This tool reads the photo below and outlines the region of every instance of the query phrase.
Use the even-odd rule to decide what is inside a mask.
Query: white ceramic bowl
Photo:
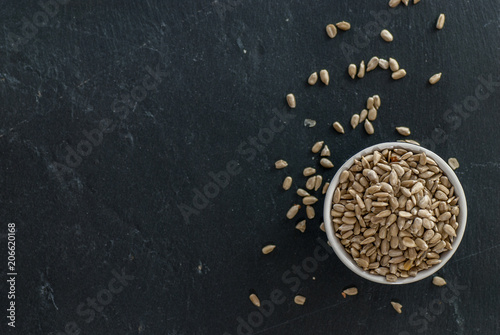
[[[456,175],[449,165],[440,157],[432,151],[416,145],[399,142],[386,142],[369,147],[357,153],[343,164],[338,170],[331,182],[325,197],[324,210],[324,219],[327,236],[336,254],[343,263],[351,270],[360,276],[371,281],[383,284],[407,284],[421,280],[430,276],[443,267],[451,258],[456,251],[463,237],[466,228],[467,210],[466,198],[462,187]],[[341,172],[351,167],[355,159],[360,159],[362,156],[370,154],[377,150],[381,152],[386,149],[400,148],[411,151],[415,153],[425,152],[427,156],[433,159],[443,171],[455,189],[455,193],[459,198],[458,204],[460,209],[459,215],[457,219],[458,226],[457,235],[452,244],[453,249],[445,252],[441,255],[441,263],[433,266],[426,270],[419,271],[415,277],[399,278],[394,282],[387,282],[385,277],[371,274],[359,267],[352,257],[345,250],[340,241],[334,234],[331,215],[333,192],[338,185]]]

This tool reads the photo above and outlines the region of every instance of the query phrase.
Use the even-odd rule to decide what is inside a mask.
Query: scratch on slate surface
[[[470,165],[473,167],[480,167],[487,168],[491,167],[500,168],[500,162],[489,161],[491,162],[481,163],[471,163]]]
[[[472,257],[486,252],[496,248],[500,246],[500,244],[498,244],[491,247],[481,251],[474,253],[471,254],[463,257],[456,260],[451,261],[450,264],[461,261],[465,259],[471,258]]]
[[[303,318],[317,313],[342,304],[346,303],[348,301],[341,301],[341,302],[328,306],[300,316],[291,319],[286,321],[254,333],[255,335],[263,333],[275,328],[279,327],[283,325]]]
[[[49,282],[46,279],[43,273],[41,275],[41,280],[43,284],[44,285],[40,286],[39,291],[40,295],[48,300],[51,300],[53,305],[57,311],[59,309],[55,303],[54,296],[54,291],[51,286]]]
[[[463,335],[464,333],[464,324],[465,320],[460,310],[460,304],[458,299],[454,299],[452,303],[453,304],[455,319],[455,321],[458,327],[457,328],[458,330],[457,335]]]

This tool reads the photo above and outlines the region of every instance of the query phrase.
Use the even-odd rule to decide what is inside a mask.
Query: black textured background
[[[467,1],[425,1],[395,10],[382,1],[217,0],[213,1],[62,1],[45,23],[41,6],[34,1],[6,1],[1,5],[0,82],[0,277],[7,277],[7,222],[17,225],[16,329],[6,327],[7,289],[5,280],[0,280],[1,334],[238,334],[238,323],[253,316],[253,334],[496,334],[500,332],[498,274],[500,250],[499,206],[500,136],[499,2],[495,0]],[[321,217],[311,220],[303,235],[285,217],[286,209],[297,200],[294,190],[305,182],[300,173],[305,166],[318,164],[309,149],[316,140],[326,140],[336,167],[365,146],[400,139],[393,127],[401,125],[411,126],[412,137],[445,158],[457,157],[461,165],[457,171],[467,195],[469,215],[466,234],[456,255],[439,273],[451,283],[446,289],[432,286],[430,279],[401,287],[373,284],[353,274],[333,255],[300,284],[299,293],[307,297],[305,306],[295,305],[290,285],[280,279],[285,272],[312,255],[318,238],[327,239],[319,229]],[[361,80],[351,80],[346,73],[347,64],[376,56],[396,58],[409,75],[394,82],[387,71],[376,69]],[[193,207],[194,195],[211,181],[210,173],[224,172],[233,159],[237,165],[228,185],[193,214],[183,218],[181,208]],[[78,306],[103,294],[116,271],[135,277],[90,319],[77,313]],[[360,112],[368,96],[380,94],[382,104],[372,137],[348,126],[351,114]],[[104,134],[102,142],[72,167],[67,167],[68,145],[75,151],[87,132],[98,128],[101,120],[112,120],[113,131]],[[260,322],[247,296],[254,289],[263,301],[278,289],[286,300]],[[325,68],[330,71],[331,85],[310,87],[305,82],[310,73]],[[324,34],[326,24],[346,20],[354,27],[331,40]],[[374,35],[365,41],[366,29],[390,29],[395,39],[390,45]],[[149,68],[161,72],[155,89],[141,89]],[[269,122],[283,129],[252,148],[252,138],[268,134]],[[352,283],[360,289],[360,295],[343,300],[339,292]],[[284,96],[294,91],[299,105],[292,112],[286,107]],[[295,178],[293,189],[283,193],[281,182],[288,173]],[[346,127],[346,135],[335,134],[330,124],[338,119]],[[446,14],[445,28],[439,32],[433,27],[440,12]],[[290,166],[282,172],[272,168],[276,159],[286,159]],[[427,84],[429,76],[443,71],[443,79],[434,87]],[[270,241],[279,247],[264,257],[259,249]],[[397,315],[390,305],[391,298],[403,303],[403,314]],[[317,120],[316,128],[303,127],[304,117]],[[277,114],[289,115],[285,123],[274,118]],[[384,13],[382,25],[371,12]],[[327,180],[336,172],[319,170]],[[139,100],[124,107],[131,94]],[[29,30],[34,19],[41,27]]]

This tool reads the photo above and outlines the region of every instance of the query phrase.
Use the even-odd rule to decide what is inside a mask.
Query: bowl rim
[[[396,285],[407,284],[419,281],[430,276],[440,270],[451,258],[458,248],[463,238],[465,232],[467,217],[467,204],[465,194],[462,186],[458,178],[452,168],[438,155],[429,149],[413,144],[401,142],[383,142],[366,148],[351,156],[337,171],[331,181],[325,196],[323,213],[326,232],[330,243],[336,255],[351,271],[364,278],[373,282],[390,285]],[[384,276],[376,275],[371,274],[358,266],[351,256],[346,252],[339,239],[334,235],[330,211],[332,206],[333,193],[339,182],[340,173],[353,165],[354,159],[359,159],[363,156],[373,153],[376,150],[381,152],[386,149],[393,149],[399,148],[411,151],[415,153],[425,152],[427,156],[433,159],[443,171],[448,178],[450,182],[455,188],[455,194],[459,196],[458,204],[460,208],[460,212],[457,218],[459,225],[457,231],[457,235],[452,244],[453,249],[442,254],[441,258],[442,262],[425,270],[419,271],[415,277],[399,278],[394,282],[387,282]]]

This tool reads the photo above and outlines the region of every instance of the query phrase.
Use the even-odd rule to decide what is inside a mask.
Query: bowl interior
[[[459,180],[454,172],[451,168],[443,159],[433,152],[429,150],[419,146],[407,143],[393,142],[386,142],[369,147],[357,153],[344,163],[338,170],[331,182],[325,197],[324,210],[324,219],[326,232],[330,243],[336,254],[339,258],[347,267],[360,276],[371,281],[383,284],[406,284],[418,281],[431,275],[443,267],[456,251],[463,237],[465,231],[467,215],[467,206],[464,192]],[[371,274],[359,267],[350,254],[346,252],[340,241],[334,234],[330,211],[332,208],[332,202],[334,190],[338,185],[341,172],[351,167],[355,159],[359,159],[363,156],[371,153],[376,150],[381,152],[381,150],[399,148],[418,153],[425,152],[427,156],[433,159],[443,171],[455,189],[455,193],[459,198],[458,203],[460,210],[457,220],[458,226],[457,235],[452,244],[453,249],[442,253],[440,258],[442,262],[426,270],[419,271],[415,277],[401,278],[394,282],[387,282],[385,277]]]

